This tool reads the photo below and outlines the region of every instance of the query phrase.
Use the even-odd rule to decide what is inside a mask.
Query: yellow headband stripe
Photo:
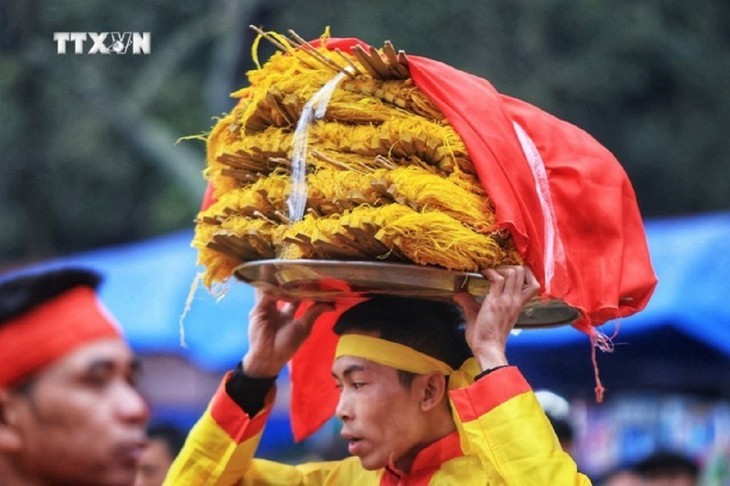
[[[340,337],[336,350],[335,357],[350,356],[362,358],[397,369],[417,374],[425,374],[433,372],[439,372],[445,375],[451,375],[454,370],[446,363],[404,345],[383,339],[357,334],[346,334]]]

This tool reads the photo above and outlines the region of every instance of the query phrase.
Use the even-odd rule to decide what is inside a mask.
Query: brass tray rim
[[[439,267],[405,263],[349,260],[281,259],[265,259],[246,262],[235,267],[233,274],[235,278],[256,288],[273,292],[283,298],[329,301],[378,294],[398,295],[439,300],[448,300],[461,288],[482,300],[488,289],[488,280],[481,273],[446,269]],[[544,300],[536,298],[527,304],[515,327],[525,329],[557,327],[572,324],[580,315],[578,310],[559,299]],[[424,283],[433,279],[452,280],[455,288],[451,291],[422,285],[414,285],[412,281],[402,281],[381,278],[384,271],[390,277],[407,274],[422,278]],[[327,279],[349,285],[354,281],[358,282],[353,288],[344,290],[336,285],[314,288]],[[353,270],[381,276],[374,280],[356,280],[351,277]],[[561,313],[570,318],[546,321],[538,319],[539,315],[551,313]],[[311,278],[297,276],[287,281],[282,276],[284,272],[310,273]],[[475,287],[472,282],[477,284],[479,291],[472,291]],[[262,276],[267,271],[270,275]]]

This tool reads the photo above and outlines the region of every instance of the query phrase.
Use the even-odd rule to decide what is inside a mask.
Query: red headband
[[[6,387],[14,384],[38,370],[66,355],[79,346],[104,338],[121,338],[121,331],[97,297],[94,290],[88,287],[76,287],[0,326],[0,387]]]

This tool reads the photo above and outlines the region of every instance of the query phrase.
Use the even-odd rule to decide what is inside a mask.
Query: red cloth
[[[121,339],[121,331],[98,299],[93,289],[79,286],[69,290],[0,326],[0,354],[3,363],[0,369],[0,387],[12,386],[35,372],[61,358],[81,346],[104,338]]]
[[[312,434],[327,420],[333,415],[339,398],[339,393],[335,386],[335,382],[331,374],[332,364],[334,360],[337,337],[332,330],[334,324],[345,308],[319,316],[310,335],[296,353],[290,364],[291,400],[290,404],[292,429],[296,441],[300,441]]]
[[[532,171],[526,161],[513,127],[515,121],[526,131],[539,151],[547,176],[557,230],[564,252],[564,265],[557,264],[547,297],[560,299],[581,310],[585,317],[575,324],[585,331],[610,319],[631,315],[645,307],[657,282],[650,261],[643,225],[633,189],[621,165],[609,151],[583,130],[559,119],[525,102],[499,94],[487,81],[432,60],[410,56],[410,71],[414,82],[442,111],[464,141],[482,184],[496,206],[496,218],[499,225],[509,230],[521,254],[545,289],[546,285],[543,269],[546,255],[543,213],[536,189]]]
[[[650,261],[643,225],[633,189],[621,165],[609,151],[584,131],[527,103],[501,94],[486,80],[458,70],[440,62],[417,56],[408,56],[410,73],[416,86],[438,106],[463,140],[483,186],[495,204],[497,224],[509,231],[525,261],[535,273],[542,286],[544,297],[561,299],[582,312],[582,318],[574,325],[592,336],[595,326],[611,319],[630,315],[644,308],[657,282]],[[316,324],[316,332],[295,356],[292,365],[292,421],[296,440],[302,440],[332,416],[336,402],[336,389],[321,386],[327,382],[336,339],[330,330],[333,320],[329,315],[326,321]],[[531,165],[517,134],[515,123],[526,133],[539,154],[538,162]],[[330,39],[327,48],[348,51],[356,44],[368,46],[357,39]],[[541,179],[544,190],[538,190]]]

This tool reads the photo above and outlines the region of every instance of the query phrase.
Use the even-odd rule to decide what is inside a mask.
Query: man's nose
[[[136,388],[126,383],[120,385],[117,407],[119,414],[125,421],[133,423],[145,423],[149,420],[150,411],[146,401]]]
[[[343,421],[349,421],[352,417],[352,413],[349,400],[347,396],[346,392],[343,391],[340,395],[338,403],[336,408],[335,413],[338,418]]]

